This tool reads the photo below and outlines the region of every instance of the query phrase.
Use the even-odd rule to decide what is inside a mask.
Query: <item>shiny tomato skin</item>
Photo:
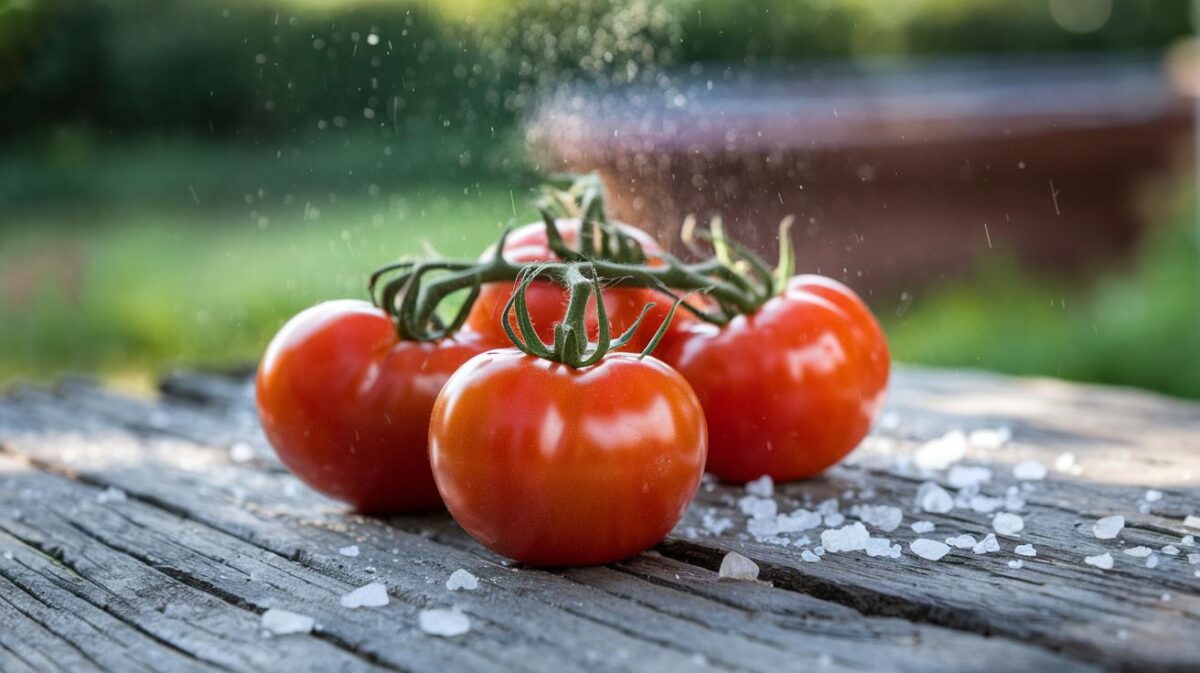
[[[283,463],[308,486],[368,514],[424,510],[442,507],[429,467],[427,442],[430,413],[441,386],[460,365],[485,349],[468,334],[437,342],[400,341],[388,316],[365,301],[341,300],[321,303],[294,316],[272,340],[258,371],[256,393],[258,410],[264,431]]]
[[[601,564],[627,558],[660,542],[681,518],[699,485],[705,463],[706,433],[703,414],[694,394],[679,374],[651,356],[640,360],[631,354],[611,353],[595,366],[579,369],[528,356],[513,349],[500,349],[473,358],[449,379],[436,403],[430,426],[430,452],[435,480],[449,511],[468,533],[485,546],[502,555],[536,566],[567,566]]]
[[[655,303],[633,338],[621,351],[639,352],[644,349],[668,314],[673,301],[669,296],[649,289],[628,287],[611,287],[604,290],[605,306],[612,338],[617,338],[632,325],[646,304]],[[510,282],[485,283],[468,317],[466,326],[498,348],[511,345],[501,322],[503,310],[513,291],[514,284]],[[536,332],[543,341],[549,343],[553,339],[554,325],[563,319],[568,297],[566,290],[547,281],[537,281],[529,287],[526,298]],[[522,263],[557,260],[557,256],[547,246],[545,223],[533,223],[514,230],[505,241],[504,258],[512,263]],[[618,224],[619,229],[640,242],[652,265],[662,263],[653,257],[663,252],[661,246],[647,233],[630,225]],[[580,225],[579,219],[561,219],[555,223],[567,246],[577,247]],[[665,340],[697,320],[685,311],[681,310],[676,313]],[[597,335],[598,318],[593,301],[587,312],[588,337],[594,341]],[[481,259],[489,259],[496,253],[493,246],[481,255]]]
[[[659,352],[661,357],[687,379],[700,399],[708,422],[710,445],[707,470],[723,480],[743,483],[767,474],[777,481],[790,481],[817,475],[849,454],[867,434],[883,403],[889,375],[890,359],[886,338],[868,308],[850,289],[833,279],[806,275],[792,278],[784,291],[752,314],[737,317],[719,330],[709,325],[697,326]]]

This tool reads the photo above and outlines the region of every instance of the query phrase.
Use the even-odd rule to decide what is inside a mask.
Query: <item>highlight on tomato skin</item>
[[[430,426],[430,457],[436,484],[452,515],[473,538],[499,554],[540,567],[603,564],[627,558],[660,542],[682,517],[699,485],[705,462],[707,442],[703,413],[693,391],[678,373],[654,358],[612,352],[595,365],[579,369],[524,354],[515,349],[493,350],[473,358],[451,377],[437,399]]]
[[[665,294],[648,288],[626,287],[611,287],[604,290],[605,307],[613,333],[622,333],[634,323],[646,304],[655,304],[644,321],[650,325],[660,325],[675,300]],[[485,283],[466,321],[466,326],[495,347],[506,347],[509,343],[501,321],[501,314],[515,286],[512,282]],[[552,341],[554,325],[563,317],[568,293],[548,281],[536,281],[528,290],[527,297],[530,313],[538,335],[544,341]],[[547,242],[545,223],[539,222],[522,226],[512,231],[505,241],[503,252],[505,260],[515,263],[524,263],[559,260]],[[647,232],[625,223],[614,223],[615,227],[638,242],[647,256],[650,267],[663,263],[654,257],[664,252],[660,244]],[[566,244],[573,248],[578,245],[581,221],[575,217],[555,220],[555,226]],[[678,311],[665,339],[669,340],[696,319],[686,311]],[[638,352],[644,349],[654,330],[641,330],[621,351]],[[594,306],[589,310],[587,323],[589,338],[595,339],[599,327]],[[481,253],[480,260],[490,260],[495,254],[495,245]]]
[[[703,406],[708,423],[710,446],[707,470],[723,480],[742,483],[767,475],[780,482],[815,476],[843,459],[863,440],[882,407],[889,377],[890,357],[885,336],[869,310],[853,291],[833,279],[803,274],[790,279],[783,293],[771,299],[753,314],[737,316],[721,329],[710,325],[693,325],[686,335],[660,348],[658,355],[688,379]]]
[[[389,316],[366,301],[340,300],[321,303],[292,317],[270,342],[257,374],[256,400],[263,429],[282,462],[308,486],[332,498],[346,502],[364,513],[386,513],[435,509],[443,506],[429,469],[427,443],[430,413],[437,395],[445,381],[463,363],[486,348],[468,333],[436,342],[400,341]]]

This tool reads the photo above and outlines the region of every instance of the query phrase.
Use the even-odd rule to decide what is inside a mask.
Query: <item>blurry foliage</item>
[[[1052,278],[1032,276],[1012,264],[998,263],[987,267],[975,280],[933,289],[901,318],[882,314],[896,358],[902,361],[939,365],[976,367],[1017,374],[1038,374],[1080,380],[1144,387],[1186,397],[1200,398],[1200,235],[1193,190],[1180,190],[1171,213],[1151,229],[1129,271],[1102,278],[1095,286],[1077,288]]]

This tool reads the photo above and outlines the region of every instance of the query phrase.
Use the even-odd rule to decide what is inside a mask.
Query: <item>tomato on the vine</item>
[[[725,481],[744,482],[766,475],[781,482],[814,476],[843,459],[865,436],[882,405],[889,375],[890,357],[885,336],[869,310],[852,290],[835,280],[813,275],[791,277],[781,295],[771,298],[755,312],[737,316],[720,329],[707,325],[693,326],[688,335],[666,344],[656,353],[689,381],[701,402],[707,419],[710,445],[707,470]]]
[[[661,325],[675,299],[652,289],[632,287],[611,287],[604,290],[605,308],[614,334],[619,334],[631,327],[647,304],[654,303],[645,320],[650,325]],[[497,347],[509,345],[500,317],[514,287],[514,282],[485,283],[467,318],[466,326]],[[547,281],[538,281],[529,287],[526,299],[538,336],[545,341],[552,340],[554,325],[562,319],[568,295],[566,290]],[[503,250],[504,258],[513,263],[524,263],[559,260],[548,245],[545,223],[533,223],[516,229],[507,237]],[[664,253],[662,248],[646,231],[618,222],[616,228],[639,243],[653,267],[663,262],[654,256]],[[565,244],[574,249],[579,245],[580,219],[558,219],[555,224]],[[685,311],[678,311],[664,340],[670,340],[689,323],[697,320]],[[639,353],[648,342],[653,330],[641,330],[622,350]],[[594,307],[589,310],[587,324],[589,337],[594,340],[597,332],[597,315]],[[491,259],[496,252],[494,246],[483,253],[481,260]]]
[[[257,376],[257,405],[263,428],[283,463],[306,484],[323,494],[348,503],[363,512],[380,513],[430,509],[442,506],[428,462],[428,433],[431,410],[442,385],[459,366],[486,348],[467,333],[434,342],[401,341],[389,316],[365,301],[340,300],[321,303],[300,313],[287,322],[269,344]]]
[[[514,349],[493,350],[473,358],[450,378],[437,400],[430,425],[430,454],[435,480],[449,511],[468,533],[489,549],[522,562],[543,566],[600,564],[620,560],[659,543],[680,519],[698,487],[705,463],[706,435],[703,413],[692,390],[679,374],[654,358],[611,352],[594,365],[578,368],[528,355]]]

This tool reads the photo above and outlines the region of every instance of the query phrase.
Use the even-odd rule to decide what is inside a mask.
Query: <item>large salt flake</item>
[[[361,607],[380,607],[388,604],[388,597],[386,588],[382,583],[373,582],[356,589],[341,597],[340,602],[343,607],[354,609]]]
[[[940,560],[950,551],[950,547],[943,543],[928,539],[923,538],[919,538],[910,542],[910,550],[916,555],[924,559],[934,561]]]
[[[872,537],[868,539],[865,549],[869,557],[878,557],[899,558],[901,555],[901,548],[899,544],[893,544],[890,539]]]
[[[904,513],[897,507],[882,505],[877,506],[869,505],[858,505],[851,510],[852,515],[856,516],[865,523],[885,532],[895,531],[902,521]]]
[[[990,533],[972,548],[973,553],[978,554],[984,554],[998,551],[1000,550],[1000,546],[994,534]]]
[[[445,583],[446,588],[451,591],[463,590],[472,591],[478,588],[479,584],[478,578],[469,571],[460,568],[454,571]]]
[[[946,513],[952,510],[954,505],[953,499],[947,491],[935,482],[924,482],[918,489],[916,496],[916,505],[920,510],[933,513]]]
[[[917,449],[914,456],[914,461],[919,468],[926,471],[943,470],[964,457],[967,446],[967,437],[960,429],[948,433],[939,438],[926,443]]]
[[[722,561],[719,571],[719,578],[748,581],[757,580],[759,573],[759,566],[752,560],[736,552],[731,551],[726,554]]]
[[[769,475],[764,475],[759,478],[746,484],[745,489],[748,494],[762,498],[771,498],[774,493],[774,483],[772,479]]]
[[[422,610],[418,615],[418,622],[420,630],[427,634],[440,637],[453,637],[465,634],[470,631],[470,620],[468,616],[456,609],[445,609],[439,608]]]
[[[1113,566],[1113,559],[1110,553],[1104,553],[1099,555],[1085,557],[1084,561],[1087,564],[1105,570],[1111,569]]]
[[[822,532],[821,537],[822,547],[828,552],[839,552],[858,551],[866,549],[867,544],[870,537],[868,532],[861,522],[854,523],[837,529],[829,529]]]
[[[1015,535],[1022,531],[1024,527],[1024,523],[1022,517],[1007,512],[1003,512],[995,515],[992,522],[994,531],[1001,535]]]
[[[313,617],[278,608],[270,608],[263,613],[261,619],[261,626],[270,635],[285,635],[299,633],[309,633],[314,629],[315,621]]]
[[[1121,514],[1100,518],[1093,526],[1092,530],[1094,535],[1097,539],[1112,539],[1116,538],[1125,525],[1125,519]]]

